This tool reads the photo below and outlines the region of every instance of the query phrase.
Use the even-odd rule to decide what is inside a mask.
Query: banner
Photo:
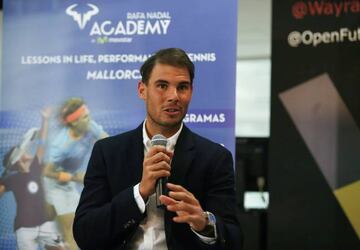
[[[358,57],[360,50],[360,1],[322,1],[318,0],[306,1],[273,2],[272,85],[270,155],[269,173],[271,196],[271,202],[269,214],[269,249],[276,248],[285,249],[293,247],[295,241],[298,249],[355,249],[359,247],[360,227],[360,174],[358,149],[360,145],[360,117],[359,113],[360,103],[358,98],[360,73],[358,65]],[[288,237],[282,237],[277,233],[285,229]]]
[[[196,66],[193,99],[184,121],[187,126],[204,136],[222,144],[234,153],[235,141],[234,137],[237,2],[233,0],[228,2],[198,0],[194,1],[136,0],[124,0],[120,1],[106,0],[81,1],[77,0],[6,0],[4,4],[3,51],[3,71],[0,121],[1,141],[0,153],[3,159],[8,156],[6,164],[1,167],[2,176],[1,183],[4,188],[0,202],[0,249],[14,249],[16,245],[14,232],[22,226],[20,218],[30,216],[31,209],[19,206],[23,198],[15,195],[18,184],[5,179],[17,175],[18,169],[6,170],[23,157],[25,150],[35,160],[40,147],[45,147],[44,162],[60,162],[65,166],[74,166],[65,170],[79,178],[70,189],[81,191],[81,175],[85,170],[87,161],[94,141],[108,135],[114,135],[135,128],[143,121],[145,114],[144,103],[137,97],[137,84],[140,79],[139,68],[148,57],[161,48],[176,47],[184,49]],[[45,179],[43,184],[32,184],[21,192],[37,193],[44,188],[46,203],[53,204],[59,184],[51,180],[51,172],[56,164],[45,167]],[[66,143],[66,130],[74,118],[82,117],[82,121],[88,129],[87,135],[81,138],[81,144],[72,144],[73,150],[62,148]],[[41,125],[47,119],[49,131],[46,140],[41,140]],[[57,215],[66,213],[68,208],[59,206],[53,212],[55,220]],[[77,124],[77,128],[81,130],[82,124]],[[28,221],[33,228],[34,222]],[[78,196],[73,194],[74,200]],[[10,151],[15,148],[15,153]]]

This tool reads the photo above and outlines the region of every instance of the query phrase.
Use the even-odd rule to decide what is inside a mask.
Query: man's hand
[[[168,151],[162,146],[153,146],[144,158],[143,167],[142,179],[139,186],[139,190],[140,194],[145,201],[149,196],[155,192],[155,185],[157,180],[162,177],[166,177],[170,176],[170,172],[171,168],[170,164],[173,153]]]
[[[194,195],[183,187],[179,185],[175,185],[167,182],[167,186],[169,190],[169,196],[164,195],[160,196],[160,201],[166,206],[167,210],[171,211],[176,213],[178,215],[173,218],[174,222],[181,223],[186,223],[190,225],[192,229],[198,232],[203,230],[207,224],[206,218],[204,216],[204,212],[198,200],[194,196]]]
[[[53,109],[50,107],[46,107],[42,109],[41,112],[40,112],[43,119],[46,120],[50,118],[53,112]]]
[[[0,197],[6,190],[5,186],[0,184]]]
[[[58,175],[57,178],[58,182],[62,184],[64,184],[72,180],[73,175],[67,172],[60,172],[56,174]]]

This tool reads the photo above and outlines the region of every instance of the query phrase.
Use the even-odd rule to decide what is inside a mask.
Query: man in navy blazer
[[[235,200],[233,162],[231,154],[227,149],[190,131],[182,122],[192,97],[194,72],[194,65],[183,50],[174,48],[160,50],[146,60],[140,70],[142,78],[138,85],[138,95],[145,103],[147,115],[145,121],[134,130],[98,141],[94,146],[84,181],[84,187],[75,217],[73,229],[75,239],[81,249],[237,249],[241,248],[242,239]],[[158,199],[165,207],[156,207],[155,185],[159,178],[166,178],[168,192]],[[157,134],[163,134],[167,139],[167,147],[151,146],[151,138]]]

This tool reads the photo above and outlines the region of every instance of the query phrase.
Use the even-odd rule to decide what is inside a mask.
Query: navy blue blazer
[[[139,224],[146,214],[140,212],[133,195],[133,187],[141,180],[144,151],[142,131],[142,124],[134,130],[115,136],[102,139],[95,143],[84,180],[84,187],[76,213],[73,228],[74,237],[80,248],[84,250],[89,249],[125,249],[127,244],[135,232]],[[192,132],[185,125],[179,136],[175,149],[169,182],[181,185],[194,194],[199,201],[203,209],[211,212],[216,216],[218,239],[215,245],[205,244],[192,232],[188,224],[173,223],[172,218],[175,214],[165,210],[164,218],[166,238],[168,249],[241,249],[242,236],[238,219],[235,198],[233,160],[231,154],[227,149]]]

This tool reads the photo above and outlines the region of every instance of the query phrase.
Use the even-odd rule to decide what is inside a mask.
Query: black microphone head
[[[157,146],[157,145],[165,147],[167,146],[167,138],[161,134],[157,134],[153,136],[151,140],[151,145],[153,146]]]

